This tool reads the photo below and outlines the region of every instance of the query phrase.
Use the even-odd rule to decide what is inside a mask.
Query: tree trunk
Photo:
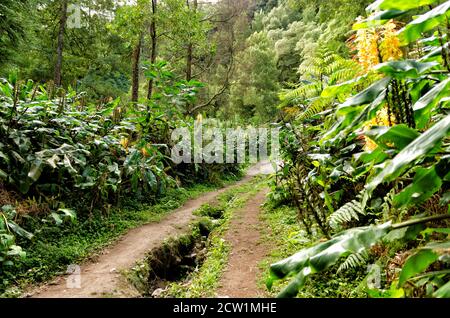
[[[192,68],[193,50],[193,46],[192,44],[188,44],[187,54],[186,65],[186,80],[189,81],[192,79]]]
[[[68,15],[67,11],[68,7],[68,0],[63,0],[61,4],[60,19],[60,23],[58,37],[57,52],[57,56],[54,73],[54,80],[56,88],[62,86],[62,68],[63,58],[64,40],[64,36]]]
[[[140,59],[142,44],[142,36],[140,36],[138,42],[135,47],[133,51],[132,60],[132,97],[131,101],[134,103],[137,103],[139,98],[139,73]]]
[[[189,81],[192,79],[193,56],[193,44],[191,41],[188,45],[187,51],[186,64],[186,80]],[[197,12],[198,6],[198,0],[193,0],[193,6],[192,10],[194,14]],[[187,1],[187,4],[189,8],[189,1]]]
[[[157,0],[152,0],[152,21],[150,27],[150,32],[152,44],[151,51],[151,61],[150,61],[152,65],[155,64],[157,56],[157,38],[156,21],[156,17],[155,17],[157,10]],[[154,80],[150,78],[148,88],[148,93],[147,97],[149,101],[152,97],[153,93]]]

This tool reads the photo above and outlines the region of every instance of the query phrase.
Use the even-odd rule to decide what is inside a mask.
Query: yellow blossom
[[[381,29],[381,34],[383,39],[380,45],[380,53],[382,57],[384,62],[395,60],[402,58],[403,54],[400,48],[400,42],[397,35],[396,31],[397,25],[391,20],[385,24]]]

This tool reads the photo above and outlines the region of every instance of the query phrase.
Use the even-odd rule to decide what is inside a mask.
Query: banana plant
[[[277,296],[281,298],[295,297],[304,285],[308,276],[325,271],[337,263],[343,258],[353,254],[359,254],[370,249],[373,246],[378,243],[393,230],[397,230],[403,228],[434,221],[446,219],[450,219],[450,214],[435,216],[412,220],[403,223],[395,224],[389,222],[381,224],[355,228],[350,229],[338,234],[328,241],[319,243],[301,251],[293,256],[271,265],[270,270],[270,275],[266,283],[268,288],[272,288],[274,281],[290,277],[294,277],[287,287]],[[442,248],[443,246],[434,245],[435,248]],[[403,276],[410,275],[409,272]]]

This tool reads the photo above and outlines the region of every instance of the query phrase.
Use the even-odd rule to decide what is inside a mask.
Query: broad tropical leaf
[[[438,175],[436,171],[436,167],[434,166],[428,168],[418,168],[418,169],[411,185],[408,186],[398,194],[394,198],[394,204],[396,207],[400,207],[414,204],[418,204],[423,202],[429,198],[441,188],[442,184],[442,179]]]
[[[450,298],[450,281],[448,282],[437,290],[433,295],[433,297],[440,298]]]
[[[371,5],[367,8],[369,11],[373,11],[378,9],[387,10],[409,10],[424,6],[430,5],[438,1],[436,0],[378,0]]]
[[[396,61],[388,62],[377,65],[374,69],[378,71],[394,78],[400,79],[413,78],[418,78],[420,75],[439,64],[435,62],[430,62],[424,63],[418,62],[414,60],[403,60],[401,61]]]
[[[449,0],[426,13],[420,16],[411,22],[399,31],[399,37],[403,45],[410,43],[420,38],[423,33],[434,29],[441,24],[446,22],[446,20],[449,16],[450,4]]]
[[[282,279],[289,276],[296,276],[293,281],[278,297],[294,297],[303,285],[307,276],[316,273],[321,272],[336,264],[339,259],[357,253],[361,253],[375,244],[384,236],[388,233],[392,226],[390,222],[380,225],[356,228],[345,231],[339,234],[326,242],[320,243],[304,250],[286,259],[272,265],[270,269],[270,277],[267,283],[269,289],[275,280]]]
[[[402,124],[391,127],[381,126],[380,127],[376,126],[365,132],[365,135],[372,139],[372,140],[385,149],[389,149],[393,147],[400,150],[404,148],[421,135],[415,130],[403,124]]]
[[[446,79],[434,87],[425,95],[421,98],[413,105],[414,115],[417,126],[419,129],[424,128],[428,124],[433,110],[436,106],[444,97],[448,96],[448,90],[450,86],[450,78]]]
[[[387,10],[385,11],[377,12],[372,15],[366,19],[361,21],[356,22],[353,26],[353,30],[357,30],[362,29],[379,26],[384,24],[392,19],[399,17],[406,13],[406,11],[398,10]]]
[[[392,180],[403,173],[406,168],[413,162],[419,158],[426,155],[440,143],[442,139],[450,133],[450,115],[448,115],[417,138],[406,147],[391,160],[383,164],[382,170],[378,173],[366,187],[369,192],[373,191],[378,185],[384,182],[388,182]]]
[[[342,104],[337,108],[337,114],[344,114],[349,111],[351,111],[351,107],[369,104],[376,100],[379,95],[386,90],[386,88],[389,83],[391,79],[390,77],[386,77],[376,82],[366,89],[365,90],[350,98]]]
[[[409,257],[406,261],[400,274],[399,283],[400,287],[404,285],[407,280],[424,271],[432,264],[437,261],[442,254],[448,254],[450,249],[450,241],[446,242],[438,243],[431,243],[420,249],[414,254]]]

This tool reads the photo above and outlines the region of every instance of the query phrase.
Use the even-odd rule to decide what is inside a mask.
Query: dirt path
[[[81,288],[68,288],[70,279],[75,277],[59,277],[52,282],[29,293],[28,296],[40,298],[75,298],[98,297],[129,297],[138,296],[137,291],[130,287],[121,273],[124,270],[129,269],[139,260],[145,257],[146,253],[152,249],[159,246],[168,238],[183,233],[195,218],[193,212],[206,203],[212,202],[217,196],[233,187],[241,185],[249,181],[253,176],[270,171],[270,164],[264,162],[256,165],[249,170],[245,178],[235,184],[214,192],[207,193],[196,199],[188,201],[185,205],[172,213],[157,223],[151,223],[135,229],[131,230],[112,246],[104,250],[95,262],[89,262],[81,265],[81,274],[74,279],[81,278]]]
[[[263,291],[258,288],[257,283],[260,271],[258,267],[259,262],[265,258],[270,250],[268,246],[261,241],[261,236],[262,224],[260,218],[261,204],[263,204],[268,191],[267,189],[260,192],[253,198],[248,201],[245,207],[235,212],[225,239],[232,244],[232,249],[227,267],[220,281],[220,287],[217,292],[218,297],[245,298],[264,297]]]

